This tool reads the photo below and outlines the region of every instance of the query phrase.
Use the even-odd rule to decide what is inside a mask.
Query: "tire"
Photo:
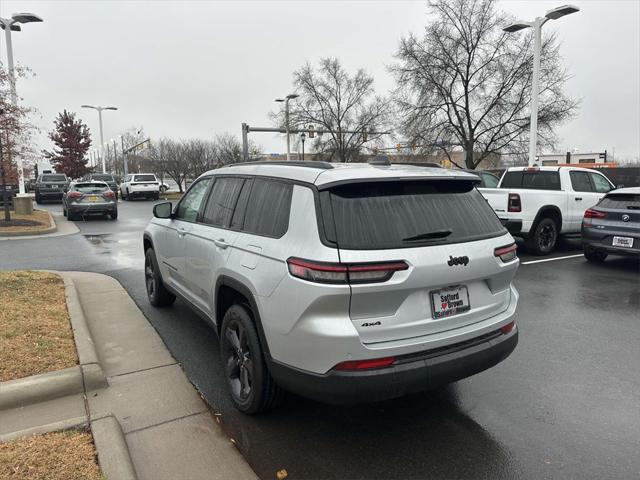
[[[244,306],[235,304],[228,309],[223,318],[220,334],[220,345],[221,359],[231,398],[236,408],[246,414],[256,414],[274,408],[281,401],[284,392],[275,382],[271,376],[266,365],[255,326],[248,309]]]
[[[67,217],[67,210],[63,205],[63,216],[66,217]]]
[[[118,217],[118,213],[119,212],[115,211],[109,214],[109,215],[111,219],[112,220],[116,221]]]
[[[584,247],[583,249],[586,260],[590,262],[599,263],[603,263],[608,255],[606,252],[597,250],[592,248]]]
[[[160,196],[159,193],[155,193],[157,194],[154,194],[153,199],[154,201],[158,201]]]
[[[76,219],[76,215],[70,211],[68,211],[67,214],[67,219],[70,221],[74,221]]]
[[[35,197],[36,204],[40,205],[42,203],[40,195],[39,196],[36,192]]]
[[[145,253],[145,285],[149,302],[156,307],[166,307],[172,305],[176,298],[174,294],[167,290],[163,283],[163,282],[154,251],[152,248],[148,248]]]
[[[552,252],[555,247],[558,240],[558,227],[555,221],[550,218],[542,218],[536,225],[534,230],[525,245],[536,254],[540,256],[547,255]]]

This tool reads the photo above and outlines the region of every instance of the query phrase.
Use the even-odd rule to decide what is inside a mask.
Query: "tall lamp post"
[[[287,161],[291,160],[290,159],[290,136],[289,113],[289,101],[298,97],[300,95],[294,94],[290,94],[283,98],[278,98],[274,100],[277,102],[285,102],[285,124],[287,140]]]
[[[549,20],[555,20],[562,17],[579,11],[578,7],[571,5],[566,5],[547,11],[544,17],[538,17],[534,20],[529,22],[525,21],[518,21],[505,27],[503,31],[510,33],[519,31],[530,27],[534,29],[534,43],[533,76],[531,98],[530,142],[529,147],[529,166],[533,166],[536,158],[537,136],[538,104],[540,76],[541,34],[542,26]]]
[[[81,105],[81,108],[87,108],[94,109],[98,111],[99,120],[100,142],[100,146],[103,151],[104,148],[103,130],[102,113],[103,110],[118,110],[118,108],[111,106],[107,107],[87,105]],[[100,155],[102,159],[102,173],[106,173],[106,170],[104,154],[102,151]]]
[[[7,59],[12,105],[17,108],[17,97],[15,81],[11,31],[21,31],[21,24],[36,22],[42,22],[43,19],[32,13],[19,13],[13,14],[10,19],[0,18],[0,28],[5,31],[5,37],[7,52]],[[24,178],[24,174],[22,158],[18,155],[17,160],[19,189],[19,196],[25,195]]]

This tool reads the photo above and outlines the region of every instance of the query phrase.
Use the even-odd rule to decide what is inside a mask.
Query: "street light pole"
[[[285,102],[285,123],[287,143],[287,161],[290,161],[290,135],[289,112],[289,101],[298,97],[300,95],[294,94],[289,94],[283,99],[279,98],[274,101],[279,102]]]
[[[511,33],[528,28],[533,28],[534,32],[533,72],[531,98],[529,155],[528,166],[534,166],[536,159],[539,93],[540,73],[541,41],[541,34],[542,26],[549,20],[555,20],[562,17],[579,11],[579,8],[571,5],[566,5],[547,11],[544,17],[538,17],[534,20],[530,22],[522,21],[518,21],[505,27],[503,31]]]
[[[303,131],[303,133],[301,133],[302,151],[302,161],[306,160],[305,159],[305,143],[306,135]]]
[[[5,32],[5,37],[7,52],[7,59],[11,98],[11,102],[14,107],[17,107],[17,97],[15,77],[13,57],[12,42],[11,31],[21,31],[20,23],[43,22],[42,18],[32,13],[20,13],[18,14],[13,14],[10,19],[0,18],[0,26]],[[17,158],[18,179],[19,187],[19,196],[25,196],[24,175],[23,162],[21,157],[18,153]]]
[[[103,128],[102,115],[102,110],[118,110],[118,108],[113,106],[107,107],[87,105],[81,105],[81,108],[88,108],[93,109],[98,111],[99,121],[100,145],[101,150],[100,155],[102,159],[102,173],[106,173],[105,159],[103,150],[104,150]]]

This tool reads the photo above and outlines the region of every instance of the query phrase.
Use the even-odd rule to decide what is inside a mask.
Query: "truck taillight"
[[[514,243],[507,246],[496,248],[494,252],[495,257],[499,257],[504,263],[514,260],[516,256],[517,245]]]
[[[519,194],[513,193],[509,193],[508,196],[508,212],[521,212],[521,200]]]
[[[288,268],[291,275],[298,278],[309,281],[318,283],[337,284],[378,283],[386,281],[390,279],[396,271],[405,270],[409,268],[407,263],[400,261],[385,262],[361,264],[350,264],[318,262],[302,259],[292,257],[287,260]]]

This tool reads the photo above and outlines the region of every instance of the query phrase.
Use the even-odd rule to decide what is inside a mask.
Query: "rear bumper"
[[[68,210],[72,215],[77,214],[85,214],[83,215],[98,214],[113,213],[117,211],[117,203],[105,203],[103,204],[75,204],[69,205]]]
[[[395,364],[387,368],[357,372],[345,372],[332,370],[325,374],[314,374],[272,361],[270,365],[270,372],[278,384],[286,389],[307,397],[328,403],[339,404],[350,404],[384,400],[435,388],[470,376],[492,367],[509,356],[518,343],[518,332],[517,327],[507,334],[503,334],[498,330],[474,339],[445,347],[423,352],[397,357]]]
[[[582,241],[583,249],[588,249],[604,251],[611,254],[634,256],[640,256],[640,236],[627,232],[623,231],[607,230],[584,227],[582,229]],[[616,247],[612,246],[612,240],[614,236],[629,237],[634,238],[633,244],[632,248],[620,247]]]
[[[38,196],[42,199],[47,200],[61,200],[64,195],[64,191],[61,189],[59,190],[39,190],[36,192]]]
[[[501,218],[500,220],[503,226],[508,230],[510,234],[515,235],[520,235],[522,231],[522,220],[513,220],[505,219]]]
[[[132,198],[136,198],[134,197],[140,198],[144,197],[145,198],[153,198],[159,195],[159,190],[157,189],[155,190],[137,190],[129,191],[128,195]]]

